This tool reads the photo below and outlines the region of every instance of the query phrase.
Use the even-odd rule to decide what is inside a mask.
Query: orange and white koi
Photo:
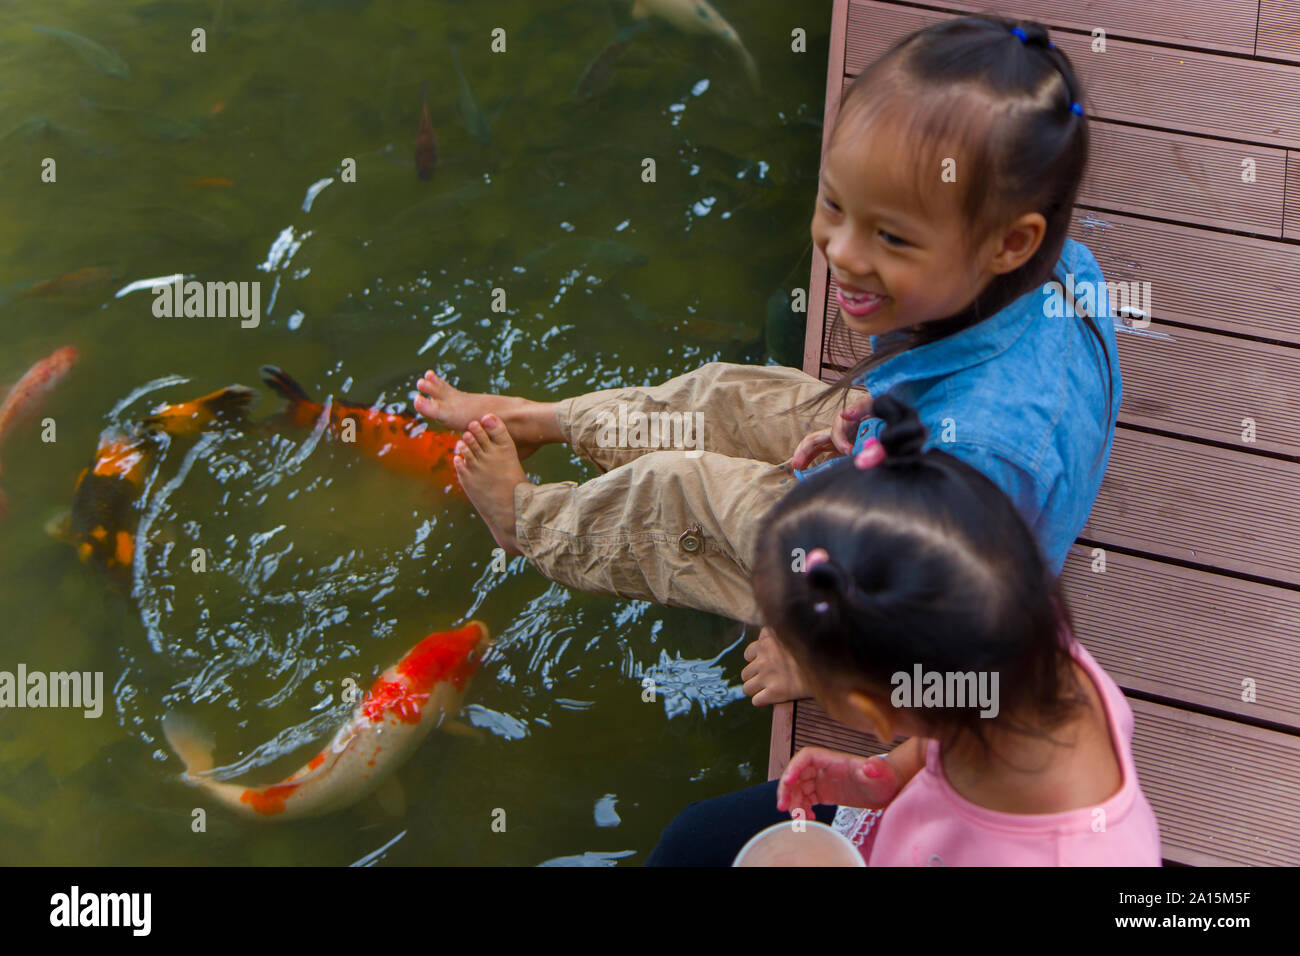
[[[353,443],[365,454],[373,457],[390,470],[433,479],[436,484],[459,490],[459,483],[451,463],[453,450],[459,438],[457,433],[431,429],[426,421],[412,413],[393,413],[344,400],[335,400],[330,405],[327,429],[334,438]],[[301,427],[313,427],[325,412],[325,406],[311,399],[294,379],[278,368],[267,365],[260,369],[263,382],[289,402],[284,413],[289,422]]]
[[[255,787],[215,781],[203,775],[213,767],[212,745],[189,720],[174,713],[165,716],[162,727],[169,743],[186,767],[183,779],[243,816],[278,821],[323,815],[347,807],[377,789],[417,748],[435,726],[459,713],[469,679],[477,669],[491,640],[486,627],[475,620],[459,630],[430,634],[381,675],[329,743],[303,767],[279,783]]]
[[[68,528],[54,532],[74,545],[82,562],[97,564],[119,588],[125,590],[130,578],[138,519],[137,503],[155,447],[155,435],[193,436],[219,420],[242,419],[258,394],[251,389],[235,384],[188,402],[163,406],[141,421],[134,435],[115,430],[103,433],[93,461],[77,478]]]
[[[746,74],[756,91],[760,88],[758,68],[752,56],[741,40],[736,30],[705,0],[634,0],[632,11],[633,18],[640,19],[656,16],[670,23],[684,32],[717,37],[733,48],[742,61]]]
[[[35,413],[44,397],[66,375],[78,358],[77,350],[71,346],[66,346],[35,363],[10,390],[0,408],[0,443],[5,439],[18,422]],[[8,512],[7,498],[0,489],[0,518],[6,517]]]

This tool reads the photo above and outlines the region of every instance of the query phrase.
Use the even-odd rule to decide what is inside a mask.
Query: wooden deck
[[[914,0],[909,3],[835,0],[824,133],[828,137],[843,89],[859,71],[901,36],[941,19],[989,9],[1042,22],[1073,62],[1088,90],[1093,150],[1071,236],[1091,248],[1108,280],[1151,282],[1154,330],[1173,338],[1118,335],[1125,395],[1111,461],[1096,505],[1064,568],[1063,580],[1084,643],[1127,693],[1136,715],[1135,755],[1144,789],[1159,818],[1167,862],[1196,865],[1297,865],[1300,856],[1300,0],[1004,0],[999,4]],[[810,743],[868,755],[884,745],[832,722],[811,700],[775,708],[768,777],[777,776],[795,750]],[[825,260],[814,257],[803,369],[830,381],[866,351],[866,341],[850,334],[829,335],[836,308]],[[1106,53],[1090,51],[1095,28],[1106,30]],[[1105,573],[1092,572],[1094,549],[1105,550]],[[1256,181],[1242,183],[1244,159],[1254,159]]]

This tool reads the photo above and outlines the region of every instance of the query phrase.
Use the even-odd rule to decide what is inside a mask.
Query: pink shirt
[[[1158,866],[1162,863],[1159,830],[1155,816],[1140,788],[1131,750],[1134,714],[1118,687],[1077,640],[1071,649],[1076,660],[1093,680],[1105,709],[1114,749],[1120,760],[1123,781],[1117,792],[1097,806],[1045,814],[1017,814],[990,810],[971,803],[952,788],[943,772],[938,741],[929,741],[926,764],[887,807],[861,849],[869,866]]]

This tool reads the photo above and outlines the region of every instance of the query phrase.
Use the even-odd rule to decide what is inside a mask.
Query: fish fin
[[[192,718],[176,712],[170,712],[163,717],[162,725],[164,734],[170,746],[186,766],[186,776],[190,777],[211,770],[214,764],[213,759],[214,742],[212,736],[201,728]]]
[[[277,367],[269,365],[264,365],[259,370],[262,380],[267,386],[290,402],[291,405],[312,401],[304,389],[289,375]]]
[[[378,788],[374,795],[377,803],[383,811],[393,817],[401,818],[406,816],[407,808],[407,802],[403,787],[397,777],[391,777]]]
[[[448,733],[483,743],[488,739],[485,731],[456,719],[449,719],[441,722],[440,729]]]
[[[746,47],[737,38],[736,47],[738,53],[742,60],[745,72],[755,92],[761,92],[761,83],[759,75],[757,63]]]
[[[72,523],[71,510],[65,508],[52,516],[45,522],[44,529],[47,535],[57,541],[69,544],[74,543],[74,537],[72,533]]]
[[[651,14],[644,1],[645,0],[634,0],[631,12],[632,17],[639,20],[648,18]]]

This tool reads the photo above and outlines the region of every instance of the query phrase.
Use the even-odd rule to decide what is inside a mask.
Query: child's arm
[[[777,808],[783,811],[803,810],[806,818],[811,818],[813,805],[840,805],[877,809],[887,806],[925,764],[925,738],[912,737],[886,755],[865,758],[818,747],[805,747],[794,756],[778,783]]]
[[[883,757],[892,767],[898,777],[900,791],[925,765],[927,739],[922,737],[910,737]]]

